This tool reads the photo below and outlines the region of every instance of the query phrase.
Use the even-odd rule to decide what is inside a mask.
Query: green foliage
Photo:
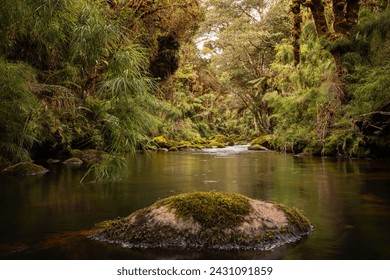
[[[383,109],[390,102],[390,96],[388,92],[389,82],[388,60],[390,56],[387,24],[388,18],[388,10],[376,14],[362,10],[356,38],[341,37],[333,40],[318,39],[314,32],[312,23],[306,22],[302,30],[300,56],[300,64],[294,68],[292,46],[286,43],[279,44],[276,49],[277,53],[271,67],[273,74],[272,85],[276,90],[265,94],[264,99],[272,109],[271,121],[274,125],[275,143],[280,150],[295,152],[304,151],[315,155],[361,157],[373,156],[371,151],[372,139],[367,140],[355,124],[371,125],[370,116]],[[331,53],[342,53],[342,66],[336,69],[334,59]],[[346,88],[351,100],[345,105],[337,101],[345,93]],[[338,69],[348,72],[346,81],[340,80],[340,75],[334,71]],[[383,132],[386,122],[381,119]],[[382,140],[380,148],[384,148]],[[350,84],[345,87],[345,81]]]
[[[265,135],[261,136],[252,140],[250,144],[252,145],[250,146],[256,145],[263,146],[266,148],[273,150],[276,148],[275,141],[275,136],[273,135]]]
[[[204,3],[207,10],[206,18],[200,29],[201,35],[205,40],[203,53],[210,61],[210,65],[222,88],[221,94],[226,101],[217,108],[223,108],[218,112],[223,126],[215,120],[218,131],[225,133],[240,133],[249,135],[254,129],[260,130],[264,133],[271,133],[272,125],[269,118],[271,113],[267,103],[262,98],[265,93],[270,90],[269,86],[270,74],[269,69],[275,54],[275,46],[284,38],[289,37],[289,24],[286,6],[286,1],[269,2],[265,1],[233,1],[209,0]]]
[[[352,110],[348,112],[357,115],[366,114],[372,112],[378,111],[390,101],[390,95],[388,90],[390,87],[390,69],[388,68],[378,67],[361,66],[354,68],[355,72],[352,74],[356,83],[350,86],[354,94],[354,98],[348,107]]]
[[[378,14],[374,14],[370,13],[366,10],[363,11],[363,17],[358,27],[358,33],[356,41],[357,48],[355,52],[351,52],[346,55],[346,61],[351,69],[348,79],[351,81],[350,89],[353,93],[354,98],[349,106],[347,111],[352,115],[359,115],[371,113],[379,110],[390,101],[390,95],[388,91],[390,84],[390,68],[388,67],[390,60],[390,23],[389,19],[390,15],[390,8]]]
[[[0,50],[2,58],[0,62],[1,80],[0,90],[2,105],[0,112],[0,120],[10,120],[2,123],[0,131],[1,137],[0,157],[13,161],[28,160],[34,143],[39,139],[42,144],[38,151],[70,152],[74,148],[93,148],[110,152],[115,159],[121,154],[138,149],[147,142],[148,136],[159,122],[157,113],[163,105],[151,94],[155,89],[154,84],[148,73],[150,59],[150,50],[137,41],[140,34],[132,34],[123,21],[124,15],[119,11],[115,14],[105,1],[79,0],[68,0],[10,1],[6,0],[1,11]],[[103,173],[96,178],[105,179],[109,173],[109,164],[118,165],[116,160],[105,160],[100,167],[96,166],[92,170]],[[11,61],[21,61],[25,63],[11,63]]]
[[[34,120],[38,103],[33,93],[35,82],[35,74],[32,68],[25,64],[19,63],[8,63],[0,58],[0,121],[0,155],[9,161],[14,162],[29,160],[29,152],[33,145],[38,142],[37,136],[37,132]]]
[[[101,182],[105,182],[109,181],[111,182],[121,180],[123,176],[122,176],[125,169],[127,165],[125,158],[121,156],[107,154],[102,161],[99,162],[92,165],[84,175],[80,182],[84,184],[84,181],[88,179],[88,182],[94,182],[92,183]]]

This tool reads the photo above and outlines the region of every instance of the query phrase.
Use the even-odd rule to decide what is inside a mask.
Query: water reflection
[[[129,168],[126,180],[117,183],[83,185],[79,183],[84,171],[79,167],[48,166],[51,172],[43,176],[20,179],[9,177],[1,177],[0,200],[3,210],[0,215],[1,232],[0,239],[0,258],[63,259],[144,259],[181,258],[202,259],[207,258],[248,259],[252,258],[269,259],[390,259],[390,243],[386,240],[390,227],[390,176],[387,162],[309,158],[301,158],[270,152],[260,152],[248,151],[245,146],[203,151],[172,153],[160,153],[129,157]],[[201,250],[188,252],[169,250],[130,250],[89,240],[85,234],[95,223],[120,216],[126,216],[136,210],[151,204],[160,198],[191,191],[226,191],[240,193],[253,198],[277,202],[302,209],[313,223],[315,230],[306,240],[267,252],[237,251],[218,252]]]

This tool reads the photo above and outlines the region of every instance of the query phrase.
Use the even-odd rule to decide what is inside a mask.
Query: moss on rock
[[[189,219],[193,218],[196,222],[199,222],[202,227],[207,227],[211,228],[216,226],[223,227],[237,226],[244,216],[248,214],[250,210],[248,201],[249,199],[241,195],[229,193],[209,192],[196,192],[194,193],[184,194],[167,198],[156,203],[157,208],[162,206],[174,211],[179,219]]]
[[[214,140],[212,140],[207,146],[207,147],[212,148],[225,148],[226,146],[225,144],[218,142]]]
[[[39,165],[34,164],[30,162],[22,162],[15,165],[9,167],[2,171],[2,173],[9,175],[16,176],[30,176],[42,174],[47,173],[49,170]]]
[[[248,150],[257,151],[264,151],[268,150],[268,149],[258,144],[255,144],[250,146],[249,145]]]
[[[166,139],[164,136],[157,136],[159,137],[155,137],[151,140],[151,144],[157,147],[158,148],[165,148],[169,150],[171,148],[175,146],[175,142],[171,140]]]
[[[336,156],[340,154],[340,148],[342,144],[342,140],[340,136],[341,135],[331,135],[325,140],[325,144],[321,152],[322,155],[325,156]]]
[[[234,144],[234,140],[230,137],[223,135],[218,135],[214,136],[211,140],[213,140],[210,142],[214,142],[224,144],[226,146],[233,146]]]
[[[267,148],[268,149],[274,150],[275,148],[275,136],[273,135],[264,135],[262,136],[261,136],[252,140],[251,142],[251,146],[256,145],[256,144]]]
[[[206,139],[201,137],[197,137],[194,141],[195,144],[202,145],[206,145],[210,142]]]
[[[180,150],[194,149],[196,147],[189,141],[181,140],[183,141],[179,141],[177,145],[177,149]]]
[[[79,165],[83,164],[83,161],[81,159],[74,157],[72,158],[70,158],[64,161],[63,164],[68,165]]]
[[[125,218],[104,222],[99,225],[99,231],[92,237],[98,240],[123,244],[129,247],[144,248],[154,247],[173,248],[190,248],[199,247],[225,249],[268,249],[298,240],[309,233],[312,228],[307,219],[296,209],[257,200],[253,200],[238,194],[214,192],[196,192],[165,198],[148,207],[140,210]]]

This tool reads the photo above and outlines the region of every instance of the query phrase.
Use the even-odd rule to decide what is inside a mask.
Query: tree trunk
[[[333,4],[334,24],[334,31],[337,33],[341,34],[345,34],[346,32],[347,24],[345,14],[345,10],[347,5],[346,0],[333,0]]]
[[[306,6],[310,9],[316,29],[317,34],[319,37],[324,36],[335,44],[337,44],[336,40],[350,37],[355,33],[358,20],[358,16],[360,7],[359,0],[332,0],[333,8],[332,12],[334,20],[332,29],[326,19],[324,1],[322,0],[292,0],[291,7],[293,15],[293,24],[294,28],[293,35],[294,59],[295,66],[299,63],[300,58],[299,53],[300,49],[299,38],[301,30],[301,24],[300,5]],[[334,46],[331,51],[333,57],[336,65],[338,79],[340,86],[340,92],[337,93],[338,98],[343,104],[349,100],[346,88],[346,70],[342,62],[342,57],[348,50],[348,45],[343,47],[338,47]]]
[[[322,0],[313,0],[311,1],[303,3],[310,8],[315,24],[318,37],[322,36],[327,35],[329,28],[326,20],[325,11],[324,5]]]
[[[292,33],[293,41],[292,43],[293,47],[294,65],[296,66],[299,64],[300,60],[300,43],[299,41],[301,33],[301,24],[302,20],[301,11],[301,6],[302,0],[293,0],[290,7],[293,15],[293,29]]]

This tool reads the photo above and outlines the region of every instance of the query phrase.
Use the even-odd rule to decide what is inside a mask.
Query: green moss
[[[177,147],[180,150],[190,149],[194,148],[194,146],[191,142],[182,140],[183,141],[179,141]]]
[[[244,216],[248,215],[250,211],[249,199],[246,197],[238,194],[214,192],[196,192],[194,193],[184,194],[167,198],[156,203],[156,206],[164,206],[175,210],[179,218],[187,219],[192,218],[206,228],[212,228],[216,227],[221,228],[225,228],[235,226],[241,223]]]
[[[246,136],[239,135],[237,134],[232,134],[234,135],[230,135],[229,138],[233,140],[235,144],[240,145],[246,145],[248,142],[248,140]]]
[[[234,145],[234,140],[231,138],[224,135],[217,135],[213,137],[211,142],[213,142],[220,143],[225,145],[232,146]]]
[[[325,144],[322,150],[321,154],[324,156],[334,156],[339,154],[339,146],[341,146],[343,142],[343,141],[340,136],[340,135],[335,134],[330,136],[325,140]]]
[[[350,156],[352,157],[361,158],[365,158],[369,157],[370,153],[369,149],[367,147],[366,143],[360,138],[359,138],[354,141],[353,140],[352,146],[349,150]]]
[[[151,151],[157,151],[158,148],[156,146],[152,145],[146,145],[145,148],[146,150]]]
[[[29,176],[43,174],[49,171],[45,168],[41,166],[28,162],[22,162],[15,165],[9,167],[2,171],[4,173],[9,175],[18,176]]]
[[[71,150],[70,154],[74,157],[81,158],[83,154],[83,151],[82,151],[78,149],[74,149],[72,150]]]
[[[107,220],[97,223],[96,225],[95,223],[95,228],[98,229],[107,228],[119,222],[123,222],[123,219],[119,219],[121,218],[117,219]]]
[[[302,232],[306,232],[310,231],[311,227],[310,221],[309,221],[299,209],[295,208],[291,208],[281,204],[276,204],[277,208],[281,210],[285,213],[287,219],[290,225]],[[283,231],[287,231],[286,227]]]
[[[256,145],[256,144],[267,148],[268,149],[275,149],[275,136],[271,135],[265,135],[261,136],[252,140],[251,143],[251,145]]]
[[[201,248],[202,247],[223,249],[250,248],[257,248],[264,249],[274,245],[279,246],[287,242],[296,240],[310,232],[311,227],[308,221],[298,210],[281,205],[276,207],[286,215],[288,222],[282,221],[275,221],[278,226],[273,223],[258,225],[261,221],[268,221],[263,212],[257,212],[256,208],[252,208],[250,199],[239,194],[216,192],[195,192],[166,198],[156,202],[152,206],[141,209],[125,218],[107,221],[95,226],[101,230],[94,236],[99,240],[122,243],[139,248],[156,247],[172,248],[177,247]],[[256,216],[250,214],[254,211]],[[243,222],[253,223],[248,225]]]
[[[262,136],[261,132],[257,131],[253,133],[250,135],[250,141],[252,141]]]
[[[248,150],[260,151],[264,151],[268,150],[268,149],[258,144],[255,144],[250,146],[249,145]]]
[[[197,137],[194,141],[195,144],[202,145],[206,145],[210,142],[208,140],[201,137]]]
[[[166,139],[164,136],[157,136],[159,137],[154,137],[151,142],[151,144],[159,148],[164,148],[169,149],[174,146],[175,146],[175,142],[171,140]]]
[[[208,147],[212,148],[214,147],[221,148],[225,148],[226,146],[225,144],[218,142],[217,142],[214,140],[212,140],[208,145]]]

